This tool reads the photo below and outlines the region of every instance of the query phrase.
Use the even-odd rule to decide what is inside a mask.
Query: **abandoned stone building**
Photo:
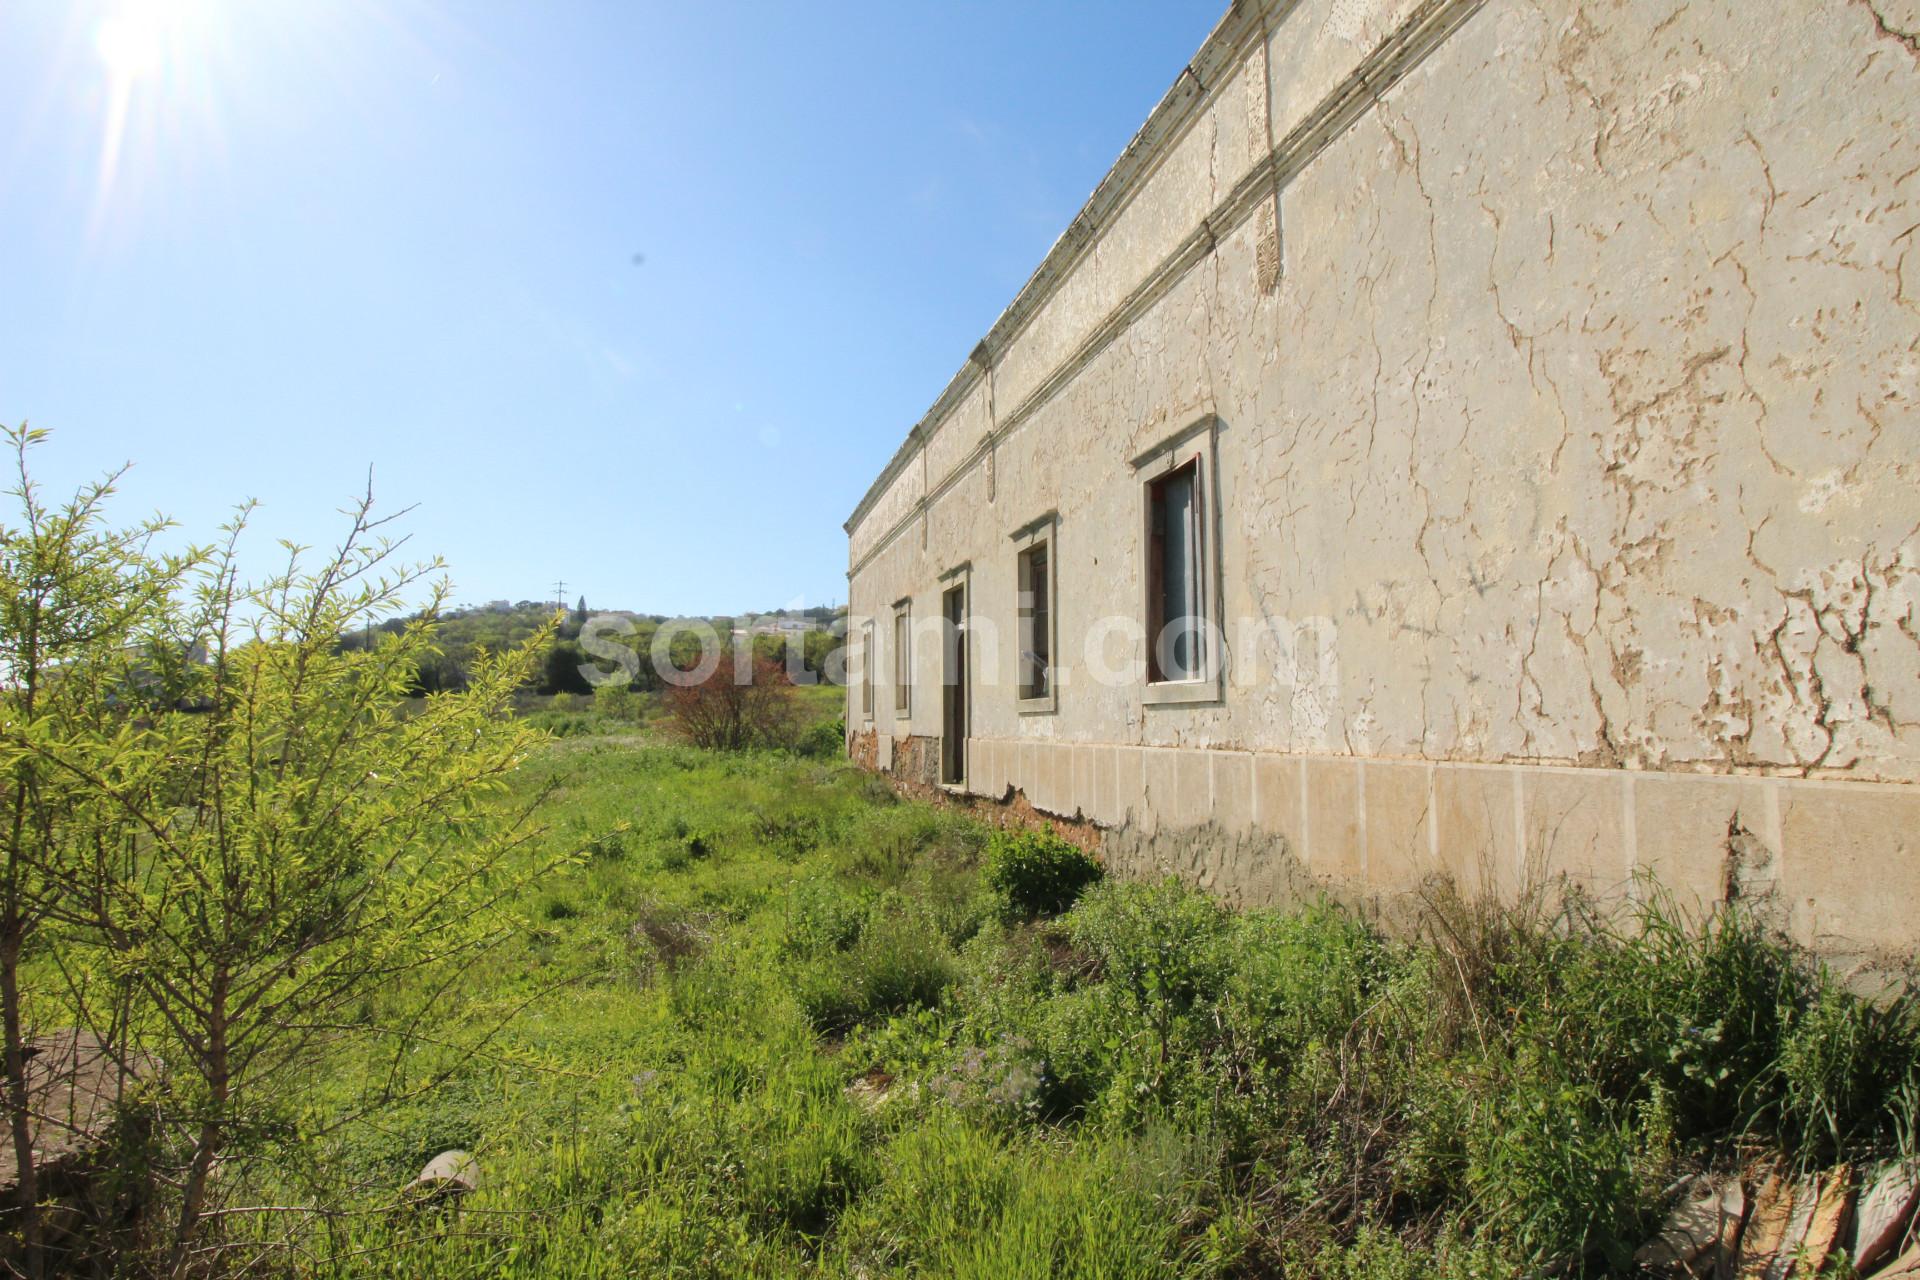
[[[1168,867],[1237,902],[1271,901],[1316,886],[1382,904],[1438,876],[1499,893],[1565,876],[1603,895],[1638,892],[1655,879],[1692,904],[1764,893],[1795,936],[1833,955],[1897,961],[1920,941],[1920,2],[1901,0],[1242,0],[1230,9],[1064,234],[872,484],[849,521],[851,750],[872,768],[1096,825],[1109,861],[1140,874]]]

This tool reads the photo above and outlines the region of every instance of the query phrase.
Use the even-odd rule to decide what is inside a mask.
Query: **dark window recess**
[[[968,646],[965,588],[962,584],[948,590],[942,596],[943,666],[942,680],[943,724],[941,781],[951,785],[964,784],[967,774],[967,738],[970,731],[970,691],[967,680]]]
[[[1019,696],[1023,699],[1048,698],[1051,689],[1049,544],[1040,543],[1019,554],[1020,679]]]
[[[1148,677],[1151,683],[1196,680],[1204,675],[1202,577],[1201,497],[1197,461],[1174,469],[1148,484],[1149,517],[1148,594]]]
[[[874,638],[874,628],[870,621],[862,626],[861,667],[861,710],[864,717],[871,718],[873,714],[873,689],[877,665]]]
[[[896,609],[894,617],[894,707],[896,714],[903,716],[909,714],[911,685],[910,616],[908,608],[903,606]]]

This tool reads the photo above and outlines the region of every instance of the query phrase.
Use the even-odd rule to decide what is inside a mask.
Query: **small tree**
[[[286,569],[257,588],[240,585],[234,558],[245,509],[218,550],[195,560],[200,578],[190,597],[177,589],[179,564],[144,560],[138,535],[104,539],[92,532],[99,495],[76,506],[83,538],[68,537],[37,512],[23,476],[26,528],[7,567],[7,642],[71,707],[62,717],[9,689],[0,737],[18,808],[24,779],[59,809],[17,824],[11,849],[23,898],[63,927],[38,951],[66,980],[66,1008],[85,1025],[169,1064],[159,1114],[183,1155],[167,1171],[176,1204],[167,1269],[184,1271],[205,1217],[215,1160],[248,1154],[235,1140],[284,1120],[281,1081],[318,1039],[373,1037],[407,1048],[420,1004],[509,923],[499,905],[543,869],[517,857],[536,797],[508,808],[497,794],[539,735],[512,720],[509,705],[551,638],[551,628],[514,651],[474,659],[464,692],[432,695],[416,710],[407,701],[448,588],[433,584],[418,619],[354,648],[339,641],[401,611],[439,564],[401,565],[368,496],[354,504],[341,546],[310,566],[303,548],[290,548]],[[46,646],[28,642],[35,616],[64,618],[59,633],[91,637],[54,669]],[[7,1069],[19,1074],[18,998],[9,1001]],[[142,611],[106,609],[116,590]],[[20,1112],[17,1082],[9,1080],[9,1115]],[[148,637],[136,660],[124,638]],[[57,607],[35,612],[35,592]]]
[[[802,655],[805,668],[820,680],[832,683],[841,683],[845,665],[844,652],[844,625],[839,632],[823,629],[805,632],[802,639]]]
[[[30,957],[60,950],[86,916],[86,901],[74,893],[92,840],[102,835],[94,792],[66,769],[50,767],[41,745],[64,742],[94,770],[116,769],[137,751],[138,724],[148,713],[154,673],[140,659],[193,556],[153,557],[148,544],[166,525],[157,519],[114,530],[103,512],[120,472],[82,488],[63,504],[47,505],[28,473],[27,452],[46,435],[23,427],[4,431],[16,457],[13,522],[0,529],[0,779],[0,842],[0,1005],[8,1134],[16,1164],[16,1213],[24,1272],[37,1278],[45,1268],[27,1066],[32,1011],[21,985],[22,966]]]
[[[594,692],[594,705],[597,711],[610,718],[629,721],[637,719],[639,714],[639,698],[623,680],[615,679],[596,686]]]
[[[590,664],[590,659],[576,640],[553,637],[546,648],[537,669],[538,691],[547,694],[572,694],[590,697],[594,689],[582,672]]]
[[[784,747],[792,744],[799,723],[791,681],[778,661],[742,656],[739,662],[722,661],[702,679],[684,671],[663,695],[676,731],[693,745],[710,750],[741,750],[753,747]]]

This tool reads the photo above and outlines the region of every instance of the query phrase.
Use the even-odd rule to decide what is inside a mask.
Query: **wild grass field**
[[[931,1276],[975,1278],[1241,1276],[1411,1277],[1621,1273],[1677,1175],[1718,1163],[1913,1154],[1920,1032],[1910,998],[1869,1006],[1799,962],[1746,916],[1687,923],[1651,897],[1631,922],[1498,911],[1437,897],[1424,938],[1393,942],[1334,905],[1232,915],[1178,884],[1113,883],[1061,840],[995,833],[967,816],[908,801],[839,761],[697,752],[598,727],[552,741],[516,785],[552,789],[543,851],[580,854],[521,903],[520,929],[437,998],[437,1018],[383,1055],[325,1055],[287,1100],[288,1131],[327,1135],[283,1146],[222,1188],[225,1205],[327,1206],[327,1212],[235,1214],[226,1234],[259,1242],[262,1269],[318,1276]],[[397,1208],[397,1192],[438,1151],[473,1151],[481,1185],[454,1210]],[[393,1089],[419,1094],[329,1134],[325,1122]],[[450,1048],[464,1030],[499,1026],[478,1055]]]

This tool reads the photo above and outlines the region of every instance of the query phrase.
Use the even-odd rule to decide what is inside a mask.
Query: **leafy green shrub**
[[[948,1011],[938,1008],[921,1007],[862,1027],[849,1034],[845,1046],[846,1060],[870,1063],[890,1076],[921,1075],[938,1070],[948,1055],[950,1037],[957,1023]]]
[[[1395,959],[1382,939],[1352,914],[1324,902],[1293,913],[1252,912],[1236,920],[1227,949],[1223,1015],[1229,1034],[1263,1060],[1280,1061],[1311,1042],[1338,1043],[1352,1030],[1375,995],[1408,962]]]
[[[1041,1060],[1042,1076],[1036,1101],[1038,1114],[1047,1119],[1065,1119],[1092,1108],[1102,1096],[1113,1090],[1115,1081],[1127,1070],[1128,1060],[1141,1056],[1133,1050],[1132,1039],[1138,1029],[1137,1017],[1103,990],[1095,987],[1063,993],[1037,1005],[1027,1028]]]
[[[801,736],[798,746],[799,753],[808,757],[826,759],[842,757],[846,752],[846,725],[843,717],[816,722]]]
[[[1026,917],[1056,915],[1068,910],[1086,888],[1100,879],[1104,873],[1099,863],[1084,851],[1050,830],[996,831],[988,841],[984,877],[987,884],[1001,896],[1013,913]]]
[[[615,720],[631,722],[639,718],[641,710],[641,699],[623,680],[615,680],[595,686],[591,700],[594,709],[601,714]],[[569,695],[556,695],[556,701]]]
[[[1395,1110],[1402,1136],[1390,1159],[1394,1183],[1400,1193],[1420,1202],[1442,1204],[1465,1182],[1470,1137],[1475,1123],[1475,1092],[1485,1087],[1478,1074],[1456,1062],[1440,1059],[1419,1063],[1409,1074],[1404,1092]]]
[[[1089,890],[1065,921],[1070,940],[1097,958],[1105,978],[1143,1011],[1181,1013],[1219,994],[1229,961],[1225,948],[1231,921],[1220,905],[1171,876],[1156,883],[1104,882]]]
[[[1126,1031],[1106,1037],[1106,1060],[1092,1065],[1091,1075],[1105,1074],[1112,1120],[1127,1125],[1147,1118],[1144,1106],[1180,1089],[1185,1076],[1203,1092],[1213,1091],[1199,1080],[1216,1037],[1216,1024],[1200,1012],[1219,998],[1225,974],[1230,919],[1217,904],[1173,878],[1151,884],[1103,882],[1088,891],[1064,921],[1069,940],[1092,957],[1103,979],[1088,989],[1089,996],[1126,1020]],[[1135,1042],[1145,1036],[1145,1053]]]

